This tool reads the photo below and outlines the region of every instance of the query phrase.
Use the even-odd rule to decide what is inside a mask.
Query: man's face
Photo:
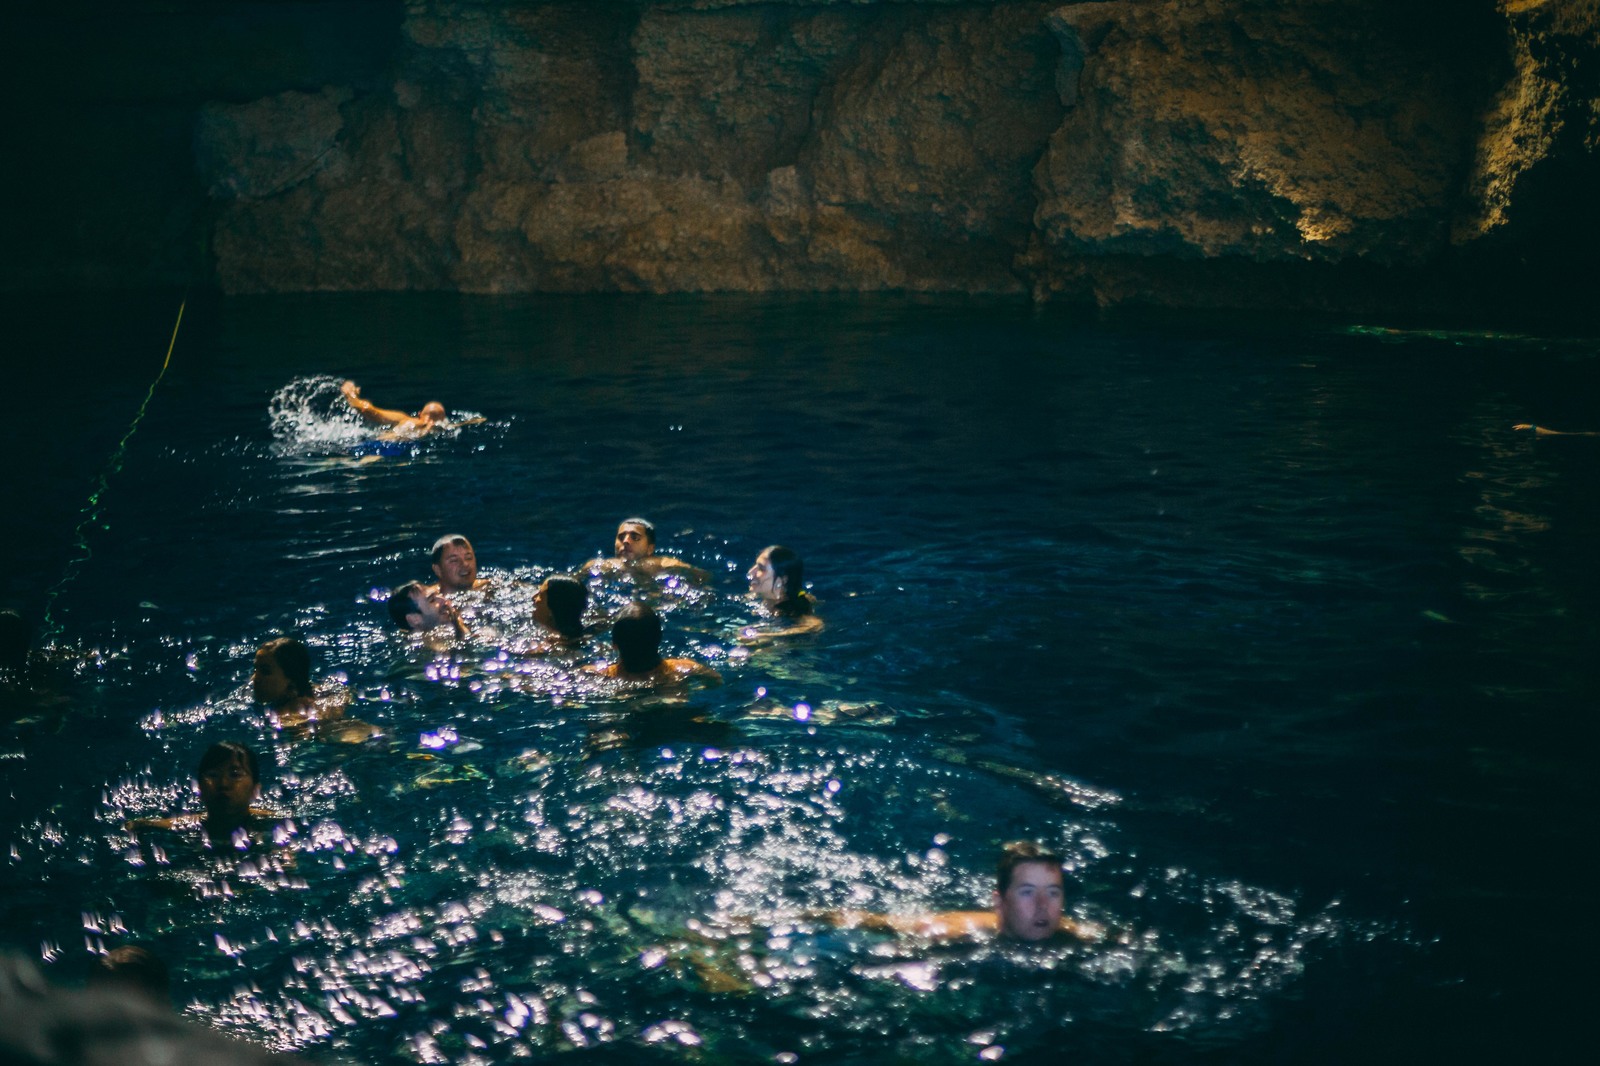
[[[450,543],[445,546],[438,561],[432,568],[438,579],[441,591],[463,591],[471,588],[476,580],[477,572],[476,558],[470,543],[464,541],[460,543]]]
[[[995,904],[1000,936],[1025,941],[1040,941],[1054,935],[1059,928],[1063,904],[1063,881],[1061,869],[1053,863],[1023,863],[1014,868],[1009,885],[1004,893],[995,892]]]
[[[256,653],[251,681],[253,697],[257,701],[273,707],[295,696],[294,687],[269,651],[261,650]]]
[[[442,404],[435,401],[426,404],[419,410],[417,418],[430,424],[444,422],[448,414]]]
[[[453,607],[440,592],[415,589],[409,594],[414,610],[407,615],[408,621],[412,629],[425,631],[445,623],[450,619],[454,611]]]
[[[229,762],[207,769],[199,778],[199,788],[202,801],[208,812],[217,813],[239,813],[248,811],[250,802],[256,795],[258,783],[250,773],[247,763],[242,755],[235,754]]]
[[[653,554],[654,545],[647,530],[641,524],[624,522],[620,525],[617,531],[615,541],[615,553],[617,557],[632,560],[642,559]]]

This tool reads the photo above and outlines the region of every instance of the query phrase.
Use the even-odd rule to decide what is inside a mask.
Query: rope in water
[[[98,520],[101,503],[112,478],[121,468],[128,444],[144,416],[155,391],[168,369],[186,305],[186,299],[181,302],[162,367],[148,389],[145,397],[127,430],[113,451],[80,513],[81,518],[74,532],[74,555],[68,562],[62,577],[47,593],[44,614],[43,637],[48,640],[58,634],[60,626],[53,620],[52,611],[56,600],[64,589],[76,578],[83,565],[92,555],[88,542],[88,532]]]

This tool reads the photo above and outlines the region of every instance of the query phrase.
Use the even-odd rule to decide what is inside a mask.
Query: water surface
[[[7,433],[14,501],[0,595],[54,633],[32,694],[9,691],[0,780],[7,798],[0,939],[75,982],[93,951],[135,938],[172,961],[191,1017],[315,1060],[483,1063],[608,1047],[618,1058],[723,1062],[1170,1060],[1256,1061],[1524,1053],[1560,1039],[1592,936],[1590,883],[1577,875],[1593,807],[1598,444],[1513,435],[1515,421],[1598,428],[1595,342],[1581,338],[1369,330],[1331,322],[1089,321],[1008,304],[876,299],[492,299],[408,296],[230,300],[191,307],[172,359],[118,465],[108,468],[162,362],[176,301],[43,301],[10,308],[23,336]],[[620,699],[573,669],[604,643],[555,659],[521,654],[530,582],[607,551],[617,519],[639,512],[655,520],[662,546],[712,573],[706,586],[596,587],[600,609],[643,594],[666,614],[668,651],[710,662],[727,684],[662,699]],[[1037,837],[1067,854],[1069,911],[1112,930],[1106,942],[1040,951],[909,942],[822,926],[805,915],[838,906],[895,911],[985,906],[997,844]],[[177,839],[134,841],[123,819],[194,805],[189,774],[207,744],[243,738],[270,763],[265,799],[292,817],[287,864],[209,855]],[[399,455],[361,462],[326,424],[272,427],[272,397],[317,375],[354,377],[377,403],[414,409],[433,397],[488,422]],[[388,739],[356,748],[275,737],[244,687],[255,645],[286,631],[312,645],[317,677],[342,685]],[[450,531],[468,534],[502,594],[481,611],[500,636],[433,650],[389,630],[375,596],[426,571],[426,545]],[[740,575],[775,540],[802,552],[827,629],[750,653],[733,638],[753,618]]]

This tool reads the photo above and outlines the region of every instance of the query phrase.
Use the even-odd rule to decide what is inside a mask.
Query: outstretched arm
[[[1560,431],[1548,427],[1531,424],[1517,424],[1512,427],[1513,431],[1531,431],[1537,436],[1554,436],[1558,435],[1569,436],[1584,436],[1591,437],[1600,436],[1600,432],[1592,431]]]
[[[400,411],[380,408],[361,397],[359,387],[351,380],[345,380],[341,386],[341,391],[348,405],[367,420],[375,423],[394,426],[412,422],[412,417]]]

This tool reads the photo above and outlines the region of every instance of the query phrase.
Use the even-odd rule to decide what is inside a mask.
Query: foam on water
[[[363,420],[345,401],[341,392],[342,380],[326,374],[294,378],[273,394],[268,405],[269,424],[274,438],[282,446],[298,450],[345,445],[373,438],[378,431]]]

